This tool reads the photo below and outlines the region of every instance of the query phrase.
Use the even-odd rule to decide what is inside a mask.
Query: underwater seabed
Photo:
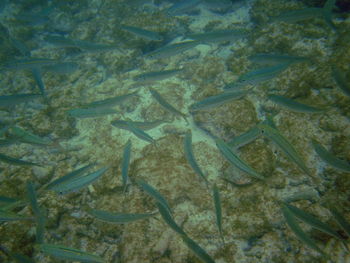
[[[173,5],[173,1],[75,1],[34,1],[13,1],[1,6],[1,29],[0,122],[0,262],[143,262],[176,263],[215,262],[219,263],[282,262],[349,262],[350,126],[349,96],[350,22],[348,13],[339,14],[334,6],[331,23],[320,15],[324,0],[313,13],[301,1],[263,0],[240,1],[231,5],[231,1],[188,1],[192,6]],[[19,39],[27,46],[30,55],[18,44]],[[303,14],[292,15],[287,12],[304,9]],[[185,47],[175,43],[194,40]],[[23,11],[34,11],[36,19]],[[33,69],[39,68],[41,74],[38,78]],[[216,32],[211,35],[195,35],[204,32]],[[27,96],[3,97],[18,94],[31,94]]]

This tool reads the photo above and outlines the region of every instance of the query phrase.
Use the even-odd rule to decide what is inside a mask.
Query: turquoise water
[[[350,212],[349,205],[350,144],[349,105],[350,86],[349,81],[349,15],[346,1],[292,1],[272,0],[221,1],[203,0],[175,1],[109,0],[79,1],[35,1],[7,0],[0,3],[0,262],[221,262],[349,262],[348,248]]]

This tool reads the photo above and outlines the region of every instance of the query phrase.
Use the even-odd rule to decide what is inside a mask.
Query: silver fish
[[[335,65],[333,65],[332,68],[332,75],[338,86],[346,96],[350,97],[350,85],[345,76],[343,72],[341,72],[339,68]]]
[[[260,129],[264,136],[271,140],[285,153],[287,157],[298,165],[300,169],[306,173],[307,175],[312,176],[311,172],[310,171],[305,164],[303,160],[299,154],[295,149],[291,143],[276,129],[265,123],[260,123],[256,126]]]
[[[46,66],[54,65],[55,64],[60,63],[60,61],[52,59],[44,58],[25,58],[27,59],[16,60],[10,61],[5,64],[1,66],[0,71],[13,70],[25,70],[40,69]]]
[[[39,206],[37,199],[37,195],[36,191],[32,182],[28,182],[26,186],[27,190],[27,194],[31,208],[35,217],[36,221],[36,243],[41,244],[39,243],[43,243],[45,227],[46,219],[42,209]]]
[[[190,111],[193,112],[201,110],[206,110],[223,104],[229,102],[233,100],[239,99],[246,95],[249,91],[244,91],[240,90],[242,91],[229,92],[225,92],[218,95],[213,96],[209,97],[206,98],[201,101],[195,103],[190,106]]]
[[[233,165],[239,169],[240,170],[257,179],[261,180],[265,180],[265,178],[251,167],[236,154],[232,151],[228,145],[222,140],[220,139],[216,139],[216,143],[217,147],[225,158]]]
[[[149,195],[156,200],[156,202],[160,204],[169,214],[172,214],[172,212],[167,200],[160,194],[158,190],[156,190],[153,186],[149,185],[146,181],[139,179],[138,181],[137,179],[137,184]]]
[[[190,130],[187,132],[186,133],[184,141],[184,148],[185,156],[188,162],[193,169],[196,174],[199,175],[208,185],[208,183],[207,179],[198,165],[194,156],[192,148],[192,134]]]
[[[14,95],[6,95],[0,96],[0,108],[7,108],[15,106],[19,104],[28,102],[42,97],[42,95],[40,94],[16,94]]]
[[[110,167],[103,167],[96,171],[87,175],[73,177],[68,180],[62,181],[58,184],[53,185],[50,190],[52,190],[60,194],[65,194],[73,191],[77,191],[99,179],[109,168]]]
[[[153,214],[155,213],[132,214],[118,213],[113,213],[105,211],[99,210],[91,209],[87,211],[89,212],[88,213],[98,219],[106,222],[120,224],[130,223],[135,221],[149,218],[155,215]]]
[[[284,217],[288,225],[297,237],[299,239],[303,242],[308,246],[316,251],[322,255],[326,254],[316,245],[315,241],[306,234],[299,225],[296,220],[294,215],[286,205],[282,205],[281,209]]]
[[[43,70],[53,72],[59,74],[69,74],[75,72],[79,67],[79,65],[77,63],[73,62],[61,62],[56,64],[43,67]]]
[[[218,188],[215,183],[212,189],[213,193],[213,197],[215,209],[216,215],[216,221],[220,236],[223,241],[224,241],[223,237],[222,224],[222,213],[221,200],[220,193]]]
[[[188,41],[184,42],[176,43],[168,45],[167,45],[143,55],[147,58],[158,59],[167,58],[178,54],[183,52],[196,46],[201,43],[198,41]]]
[[[346,161],[338,158],[332,154],[325,148],[319,143],[315,140],[312,140],[312,144],[316,153],[317,153],[324,162],[333,167],[341,171],[350,173],[350,164]]]
[[[154,89],[151,88],[149,89],[152,95],[156,100],[163,108],[169,112],[182,117],[187,121],[186,116],[186,115],[176,109],[170,104]]]
[[[131,122],[127,122],[128,128],[128,130],[132,132],[134,135],[143,140],[151,143],[155,143],[155,141],[152,137],[142,130],[134,126]]]
[[[256,126],[255,126],[246,132],[240,135],[235,137],[230,141],[228,143],[229,146],[237,149],[251,142],[257,138],[261,135],[261,130]]]
[[[256,85],[264,81],[270,80],[276,77],[290,66],[290,63],[283,63],[276,65],[267,67],[255,70],[248,72],[242,75],[235,81],[234,86]]]
[[[39,164],[22,160],[18,159],[2,154],[0,154],[0,161],[10,164],[14,165],[33,166],[42,166]]]
[[[325,19],[326,22],[328,26],[329,26],[333,29],[335,29],[335,27],[332,21],[332,10],[335,6],[336,2],[336,0],[327,0],[323,8],[308,8],[297,10],[296,10],[285,12],[271,19],[271,22],[282,22],[293,23],[305,20],[316,18],[321,18]]]
[[[166,121],[162,120],[158,120],[147,122],[140,121],[122,120],[116,120],[111,122],[111,124],[115,127],[123,129],[130,130],[128,124],[128,122],[132,124],[134,126],[142,130],[149,130],[154,128],[160,125]]]
[[[305,57],[293,56],[279,54],[259,53],[258,54],[250,55],[248,59],[252,62],[258,64],[268,66],[272,66],[280,64],[287,63],[291,64],[305,62],[309,61],[309,58]]]
[[[176,16],[177,15],[182,15],[187,12],[191,11],[197,7],[197,5],[201,3],[203,1],[201,0],[180,0],[182,1],[177,1],[177,3],[173,4],[166,12],[170,15]]]
[[[198,41],[202,43],[215,43],[227,41],[235,41],[239,39],[241,39],[247,36],[247,32],[246,30],[238,29],[231,29],[226,30],[221,30],[209,32],[194,34],[190,34],[185,37],[191,39]]]
[[[129,175],[128,177],[129,168],[131,153],[131,147],[132,145],[131,140],[128,140],[127,144],[124,146],[122,162],[121,167],[122,178],[124,193],[126,190],[127,185],[129,182]]]
[[[122,25],[121,27],[122,29],[131,33],[137,36],[147,40],[156,41],[162,41],[163,39],[163,37],[159,34],[156,32],[151,31],[136,27],[132,26],[130,26]]]
[[[38,250],[43,253],[59,259],[60,259],[79,262],[100,263],[105,263],[104,259],[98,256],[79,250],[73,248],[67,247],[61,245],[57,245],[44,243],[39,245],[38,246]]]
[[[127,94],[126,94],[119,96],[114,97],[105,99],[104,100],[96,101],[90,103],[84,106],[85,108],[90,109],[104,109],[113,107],[122,103],[128,99],[138,94],[137,93],[137,92],[138,91]]]
[[[63,183],[71,180],[78,177],[82,176],[82,174],[86,172],[89,168],[90,168],[95,164],[89,164],[87,165],[82,167],[67,174],[53,181],[46,186],[46,189],[51,190],[55,190],[55,186],[59,185]]]
[[[268,95],[268,99],[272,101],[276,104],[281,106],[287,109],[295,112],[308,113],[321,113],[325,111],[325,109],[313,107],[299,102],[293,100],[286,97],[273,94],[269,94],[271,95]]]
[[[116,114],[119,112],[115,110],[108,108],[75,108],[77,109],[72,109],[67,111],[68,114],[73,117],[78,118],[90,118],[101,117],[112,114]]]
[[[14,126],[9,128],[9,132],[10,136],[18,141],[25,143],[43,145],[48,145],[52,143],[50,140],[46,139],[44,139],[36,135],[17,126]]]
[[[143,82],[149,82],[158,81],[175,76],[179,73],[183,71],[183,69],[172,69],[174,70],[170,70],[156,71],[143,73],[138,75],[134,77],[134,81]]]

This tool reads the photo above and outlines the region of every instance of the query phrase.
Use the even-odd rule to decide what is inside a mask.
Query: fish
[[[2,205],[0,200],[0,210],[7,211],[14,211],[12,210],[17,209],[25,207],[27,204],[28,206],[28,202],[29,201],[25,200],[16,199],[16,200],[12,202],[8,202],[7,204],[3,203]]]
[[[33,12],[33,10],[25,10],[19,13],[16,17],[17,20],[21,22],[27,26],[29,25],[32,26],[36,26],[44,24],[48,22],[51,14],[54,8],[52,6],[48,6],[50,7],[44,8],[38,12]]]
[[[47,98],[46,88],[45,87],[44,83],[42,79],[41,69],[39,68],[32,68],[31,71],[33,77],[40,91],[41,95],[45,98]]]
[[[20,215],[17,214],[12,212],[0,209],[0,222],[18,221],[19,220],[33,220],[33,218],[32,217],[28,217]]]
[[[251,167],[231,150],[229,146],[222,140],[218,138],[215,141],[217,147],[225,158],[234,166],[238,168],[240,170],[246,173],[252,177],[261,180],[265,180],[265,178]]]
[[[13,126],[9,128],[9,135],[11,138],[21,142],[30,144],[43,145],[48,145],[52,144],[52,141],[47,139],[42,138],[30,132],[25,130],[18,126]]]
[[[27,182],[26,187],[27,192],[27,196],[29,200],[30,205],[34,215],[37,216],[41,213],[40,212],[39,205],[38,206],[36,191],[32,182]]]
[[[181,112],[180,111],[176,109],[163,98],[159,93],[159,92],[152,88],[149,89],[151,94],[155,99],[164,109],[173,114],[184,118],[185,120],[186,122],[187,120],[186,115]]]
[[[159,212],[161,216],[167,225],[177,233],[182,236],[186,236],[187,235],[184,231],[174,220],[171,213],[169,212],[168,208],[161,203],[157,201],[156,204]]]
[[[307,113],[323,113],[326,109],[318,108],[301,103],[286,97],[277,95],[275,94],[269,94],[267,98],[276,104],[294,112]]]
[[[13,95],[6,95],[0,96],[0,108],[9,108],[17,105],[20,104],[32,101],[42,97],[42,95],[40,94],[15,94]]]
[[[302,190],[299,189],[297,192],[291,193],[284,197],[283,200],[288,203],[302,200],[306,200],[312,202],[310,203],[314,203],[321,198],[318,192],[318,191],[313,188],[310,189]]]
[[[231,9],[233,6],[232,0],[204,0],[202,3],[204,6],[215,13],[221,14],[225,14],[227,11],[231,11]],[[236,0],[233,2],[240,4],[244,4],[242,0]]]
[[[285,219],[287,224],[295,235],[300,240],[304,243],[309,247],[313,249],[322,255],[326,256],[326,254],[316,245],[315,241],[308,236],[301,228],[297,222],[294,215],[293,214],[289,209],[288,207],[283,204],[281,208],[281,210]]]
[[[172,214],[172,211],[166,199],[160,194],[158,190],[157,190],[152,186],[150,185],[145,181],[141,179],[139,179],[138,178],[137,183],[140,187],[142,189],[149,195],[154,199],[156,200],[156,202],[166,209],[169,214]]]
[[[10,126],[8,124],[4,123],[1,121],[0,122],[0,137],[4,137]]]
[[[268,66],[272,66],[285,63],[292,64],[298,63],[307,62],[310,60],[308,57],[304,57],[294,56],[279,54],[259,53],[247,57],[252,63]]]
[[[290,63],[284,63],[276,65],[275,65],[254,70],[248,72],[242,75],[231,85],[229,90],[233,88],[239,87],[247,85],[256,85],[264,81],[270,80],[276,77],[290,66]]]
[[[232,92],[225,92],[214,96],[208,97],[202,100],[191,105],[189,109],[192,112],[203,110],[211,109],[211,108],[219,106],[230,101],[239,99],[246,95],[249,91],[236,91]]]
[[[171,214],[166,207],[161,204],[161,203],[157,202],[156,204],[161,215],[166,224],[178,234],[179,234],[183,241],[192,252],[200,259],[204,262],[209,263],[215,263],[215,261],[208,255],[206,251],[202,248],[186,234],[182,228],[175,222]]]
[[[322,8],[306,8],[304,9],[295,10],[284,12],[277,16],[271,18],[270,22],[278,22],[295,23],[301,21],[325,16],[323,11]]]
[[[127,185],[129,182],[129,177],[128,175],[130,162],[131,154],[131,150],[132,144],[131,140],[128,140],[128,141],[124,147],[123,154],[122,162],[121,166],[122,180],[124,192],[126,191]]]
[[[219,232],[221,238],[224,244],[224,242],[222,227],[222,213],[221,200],[220,193],[218,187],[214,183],[212,190],[213,194],[214,206],[215,206],[216,222]]]
[[[261,136],[261,132],[259,128],[256,126],[254,126],[246,132],[240,135],[235,137],[227,143],[228,146],[233,148],[237,149],[247,144],[248,144]]]
[[[32,182],[27,182],[26,186],[27,192],[27,194],[31,208],[35,217],[36,223],[36,243],[43,243],[46,219],[41,209],[38,204],[36,191]]]
[[[105,261],[99,256],[88,253],[74,248],[66,247],[61,245],[57,245],[53,244],[44,243],[42,244],[37,245],[38,250],[42,253],[59,259],[74,261],[82,262],[97,263],[105,263]]]
[[[101,52],[117,50],[120,51],[122,50],[117,46],[91,42],[83,40],[74,40],[75,47],[76,47],[86,52]]]
[[[99,52],[115,50],[120,50],[119,47],[113,45],[109,45],[98,43],[91,42],[83,40],[71,39],[59,36],[47,36],[43,39],[48,43],[49,43],[55,47],[60,48],[77,48],[83,51],[88,52]]]
[[[0,2],[0,13],[2,13],[8,3],[8,0],[4,0]]]
[[[42,166],[39,164],[22,160],[18,159],[2,154],[0,154],[0,161],[10,164],[14,165],[27,166]]]
[[[155,71],[143,73],[138,75],[133,78],[134,81],[141,82],[149,82],[158,81],[175,76],[179,73],[183,71],[183,69],[173,69],[171,70]]]
[[[335,6],[336,2],[336,0],[327,0],[323,8],[306,8],[298,10],[288,11],[281,14],[273,18],[269,21],[274,22],[279,22],[294,23],[305,20],[316,18],[322,18],[326,21],[327,25],[331,27],[332,29],[336,29],[332,21],[332,10]]]
[[[341,72],[339,68],[335,65],[333,65],[332,68],[332,75],[338,87],[340,88],[344,95],[350,97],[350,85],[345,76],[343,72]]]
[[[120,112],[110,108],[77,108],[75,109],[67,110],[67,112],[71,117],[80,118],[91,118],[102,117],[107,115],[116,114]]]
[[[307,175],[312,176],[310,171],[306,166],[299,154],[288,140],[284,137],[282,135],[278,130],[264,123],[259,123],[258,126],[264,136],[274,142],[286,155],[290,160],[297,164],[300,169],[307,174]]]
[[[315,140],[312,140],[312,145],[315,151],[322,160],[327,164],[341,171],[350,173],[350,164],[346,161],[338,158],[332,154],[325,148],[319,143]]]
[[[162,41],[163,39],[163,38],[159,33],[143,29],[144,28],[135,27],[133,26],[121,25],[121,29],[122,29],[137,36],[147,40],[154,41]]]
[[[149,130],[154,128],[160,125],[166,121],[162,120],[158,120],[147,122],[140,121],[122,120],[116,120],[111,122],[111,124],[115,127],[123,129],[129,130],[128,122],[130,123],[137,128],[143,130]]]
[[[17,199],[11,198],[6,196],[2,196],[1,194],[0,199],[0,209],[2,209],[2,206],[5,205],[12,204],[18,201]]]
[[[225,30],[220,30],[208,32],[194,34],[190,34],[185,36],[186,38],[198,41],[202,43],[216,43],[228,41],[234,41],[245,38],[246,37],[248,33],[246,30],[242,29],[227,29]]]
[[[46,184],[46,189],[50,190],[54,190],[56,186],[71,180],[79,177],[89,169],[96,164],[94,164],[93,162],[93,164],[89,164],[82,167],[67,174],[53,181],[47,185]]]
[[[105,99],[103,100],[95,101],[85,105],[84,108],[91,109],[104,109],[113,107],[119,105],[128,99],[136,95],[137,95],[138,92],[136,91],[131,93],[130,93]]]
[[[58,74],[70,74],[76,71],[79,67],[79,66],[77,63],[73,62],[62,62],[43,67],[43,71],[47,71],[52,72]]]
[[[54,65],[55,64],[60,63],[60,61],[54,59],[42,58],[35,58],[31,57],[33,58],[28,58],[17,60],[10,61],[2,65],[1,64],[0,71],[22,70],[27,70],[40,69],[46,66]]]
[[[17,140],[15,139],[0,139],[0,147],[4,147],[9,146],[17,142]]]
[[[175,3],[169,8],[166,11],[167,14],[172,16],[183,15],[183,14],[188,12],[191,11],[197,7],[197,5],[201,3],[203,1],[201,0],[181,0],[176,3]]]
[[[350,224],[339,212],[336,208],[330,208],[330,211],[332,215],[337,223],[344,231],[347,235],[349,238],[350,236]]]
[[[12,253],[10,252],[9,254],[11,258],[12,258],[18,263],[34,263],[36,262],[32,259],[24,255],[17,253]]]
[[[50,188],[50,190],[54,191],[59,194],[63,195],[74,191],[77,191],[92,183],[101,177],[109,168],[108,165],[107,167],[103,167],[94,172],[91,173],[86,175],[73,177],[68,180],[61,181],[60,183],[55,185]]]
[[[293,215],[294,216],[300,220],[314,228],[319,230],[339,240],[343,241],[343,239],[339,234],[326,224],[316,218],[315,216],[292,205],[287,203],[284,203],[284,205]]]
[[[52,35],[48,35],[44,37],[44,41],[56,47],[63,48],[77,48],[75,41],[72,39],[67,38],[60,36]]]
[[[157,59],[168,58],[184,52],[189,49],[193,48],[199,44],[201,43],[198,41],[184,41],[186,42],[181,42],[168,45],[164,46],[160,48],[145,54],[144,55],[145,58]]]
[[[188,132],[186,132],[184,140],[184,148],[185,156],[188,162],[196,174],[203,179],[206,183],[208,186],[208,181],[207,179],[198,165],[196,161],[195,157],[193,153],[192,144],[192,134],[190,129]]]
[[[111,213],[106,211],[91,209],[90,208],[87,212],[92,216],[96,218],[105,222],[120,224],[130,223],[135,221],[149,218],[155,215],[154,213],[133,214],[117,213]]]
[[[215,263],[215,260],[201,247],[193,240],[186,235],[187,236],[182,236],[182,239],[183,241],[187,246],[202,262],[207,263]]]
[[[142,130],[134,126],[133,123],[129,122],[127,122],[128,128],[127,130],[131,131],[134,135],[141,139],[150,143],[155,143],[155,141],[152,137]]]
[[[8,41],[9,39],[10,44],[14,47],[20,52],[22,56],[26,57],[30,57],[31,55],[31,50],[26,46],[24,42],[21,41],[10,36],[9,35]]]

